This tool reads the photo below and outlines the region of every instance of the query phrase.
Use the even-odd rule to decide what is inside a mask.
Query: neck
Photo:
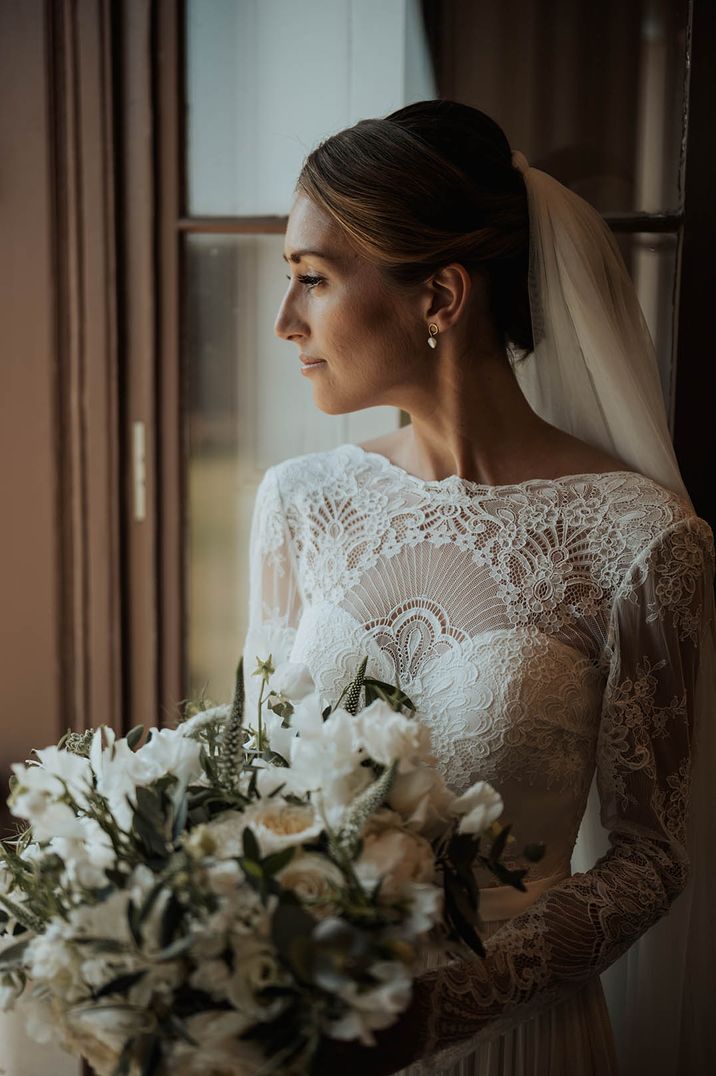
[[[448,354],[441,356],[435,377],[427,392],[406,407],[412,421],[402,437],[401,456],[409,464],[406,468],[427,481],[438,480],[454,474],[471,481],[493,485],[517,481],[535,474],[546,451],[550,428],[530,407],[520,389],[506,355],[494,352],[471,362],[468,356],[454,362]]]

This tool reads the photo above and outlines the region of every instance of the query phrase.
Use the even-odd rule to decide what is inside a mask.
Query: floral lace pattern
[[[546,877],[568,863],[595,769],[603,824],[610,834],[610,849],[588,872],[565,877],[488,939],[485,961],[456,961],[422,975],[431,995],[422,1054],[436,1072],[473,1049],[477,1038],[530,1016],[605,969],[667,910],[686,882],[685,826],[689,784],[693,689],[704,618],[704,595],[712,584],[714,555],[711,529],[675,494],[642,475],[625,471],[487,487],[458,478],[426,483],[379,456],[346,444],[336,449],[297,457],[269,469],[258,491],[251,536],[251,623],[274,625],[294,660],[307,662],[322,693],[335,698],[367,655],[369,675],[399,681],[431,728],[437,764],[456,791],[483,776],[500,788],[516,835],[546,842],[548,854],[531,876]]]

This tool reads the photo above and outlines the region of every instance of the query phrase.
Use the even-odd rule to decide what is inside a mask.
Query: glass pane
[[[520,149],[532,163],[550,173],[604,212],[662,211],[682,208],[682,141],[685,107],[687,0],[603,0],[554,0],[547,5],[537,0],[444,0],[426,3],[439,96],[458,100],[485,111],[503,127],[513,149]]]
[[[204,687],[213,699],[224,699],[231,694],[235,669],[246,629],[249,527],[256,487],[267,467],[285,458],[332,447],[347,440],[359,442],[398,426],[397,408],[374,407],[349,415],[326,415],[314,405],[310,380],[301,374],[297,348],[274,335],[273,326],[287,284],[282,256],[284,235],[189,235],[184,248],[184,319],[182,339],[187,457],[187,529],[185,534],[189,685],[192,696],[199,695]]]
[[[321,138],[364,117],[383,115],[414,100],[438,97],[454,98],[484,110],[502,125],[512,145],[605,212],[680,210],[688,0],[603,0],[556,0],[546,5],[537,0],[397,0],[302,0],[188,0],[186,62],[188,212],[194,215],[285,215],[303,158]]]
[[[248,533],[256,486],[271,459],[262,457],[251,401],[256,399],[256,370],[260,361],[270,361],[278,341],[271,333],[278,302],[270,304],[271,294],[279,296],[285,283],[281,273],[283,236],[189,236],[185,248],[185,317],[183,331],[183,357],[186,392],[187,492],[188,496],[186,546],[189,687],[192,698],[205,689],[213,700],[224,700],[232,694],[234,672],[243,641],[248,600]],[[276,379],[275,390],[281,415],[286,411],[280,379]]]
[[[435,97],[436,87],[418,0],[283,0],[190,0],[186,3],[187,211],[192,215],[286,215],[290,208],[293,189],[304,157],[322,138],[367,116],[385,115],[411,101]]]
[[[615,235],[618,244],[637,291],[641,306],[654,341],[662,387],[668,415],[672,415],[673,399],[672,383],[676,372],[673,367],[674,295],[678,246],[678,235],[671,233],[654,234],[636,233]]]

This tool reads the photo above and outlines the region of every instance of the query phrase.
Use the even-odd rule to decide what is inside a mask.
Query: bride
[[[305,160],[288,223],[284,256],[291,273],[274,331],[297,348],[318,409],[333,415],[385,404],[407,411],[411,424],[376,441],[295,457],[270,468],[259,486],[252,525],[250,629],[271,629],[288,657],[308,664],[322,693],[333,698],[367,654],[369,675],[401,684],[431,728],[437,763],[456,792],[482,777],[499,788],[519,846],[542,840],[547,850],[523,893],[480,877],[487,956],[424,967],[410,1009],[373,1049],[328,1041],[317,1071],[506,1076],[627,1073],[642,1065],[666,1076],[712,1070],[702,1018],[714,959],[702,930],[709,898],[696,849],[706,847],[703,759],[714,760],[713,733],[700,719],[713,698],[713,541],[710,529],[694,512],[673,455],[651,340],[613,239],[594,209],[514,152],[496,122],[469,106],[438,100],[413,104],[384,119],[364,120],[321,143]],[[609,851],[574,873],[571,857],[597,773],[599,823],[609,834]],[[622,976],[618,1003],[626,1034],[618,1052],[599,975],[618,960]]]

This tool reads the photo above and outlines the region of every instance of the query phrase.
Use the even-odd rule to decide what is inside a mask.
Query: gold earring
[[[434,323],[429,323],[429,331],[428,344],[431,348],[435,349],[437,345],[437,336],[439,331],[438,326]]]

